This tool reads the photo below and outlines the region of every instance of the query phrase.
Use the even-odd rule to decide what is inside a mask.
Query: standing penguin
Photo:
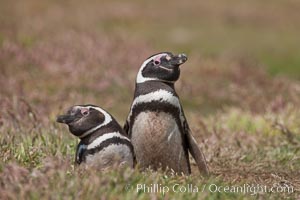
[[[133,167],[134,157],[133,150],[133,146],[121,127],[110,114],[101,108],[93,105],[76,105],[69,108],[66,114],[57,117],[57,122],[67,124],[71,133],[81,139],[77,147],[75,162],[77,164],[86,163],[87,165],[102,169],[108,167],[115,165],[115,164],[126,165]]]
[[[161,167],[163,169],[172,168],[176,173],[191,174],[188,150],[195,160],[201,173],[207,175],[208,170],[205,158],[192,135],[187,122],[178,96],[175,91],[174,84],[178,79],[180,75],[180,65],[186,62],[187,58],[185,54],[174,55],[168,52],[164,52],[153,55],[144,61],[138,72],[136,80],[136,86],[133,101],[131,107],[124,129],[129,136],[134,147],[137,164],[143,168],[151,167],[153,169],[157,169]]]

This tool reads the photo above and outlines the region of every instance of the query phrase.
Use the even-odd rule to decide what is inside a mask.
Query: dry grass
[[[152,199],[163,198],[162,194],[137,193],[134,188],[138,183],[171,185],[177,183],[185,185],[189,183],[201,187],[206,184],[228,185],[259,184],[269,186],[293,186],[295,192],[291,194],[285,193],[247,195],[231,193],[212,193],[207,190],[197,193],[168,193],[164,198],[219,199],[286,198],[296,199],[300,197],[300,159],[299,155],[300,143],[300,85],[298,80],[292,78],[299,78],[299,48],[295,42],[300,32],[299,25],[299,5],[293,1],[275,1],[271,4],[259,1],[244,2],[232,1],[230,5],[216,1],[187,3],[183,1],[150,3],[106,1],[100,2],[92,1],[88,3],[77,1],[54,2],[50,1],[36,2],[34,0],[15,3],[7,1],[0,2],[0,104],[1,108],[0,119],[0,199],[121,199]],[[182,68],[182,75],[176,86],[192,129],[207,158],[212,176],[208,178],[200,177],[195,169],[191,177],[179,177],[166,174],[149,172],[142,173],[135,170],[113,170],[109,172],[97,172],[90,170],[74,169],[73,162],[74,152],[77,141],[68,133],[67,129],[55,123],[55,117],[64,109],[74,104],[92,103],[103,107],[110,111],[122,125],[127,114],[132,98],[136,73],[142,61],[151,54],[163,50],[188,53],[190,59]],[[292,76],[270,76],[281,72]],[[131,185],[129,192],[124,189],[127,184]]]

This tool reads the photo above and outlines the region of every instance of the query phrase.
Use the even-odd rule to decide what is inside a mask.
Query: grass
[[[56,2],[50,1],[30,1],[16,3],[4,0],[0,4],[0,133],[0,199],[7,199],[188,199],[296,199],[300,197],[300,152],[300,123],[299,46],[296,42],[300,33],[298,4],[293,1],[280,1],[264,2],[255,0],[247,2],[232,0],[229,4],[220,1],[198,2],[174,1],[155,2],[93,1],[87,2],[73,1]],[[142,61],[151,54],[164,50],[188,53],[189,61],[182,67],[180,79],[176,85],[191,128],[207,159],[211,174],[210,178],[200,176],[192,159],[193,174],[187,177],[151,171],[141,172],[136,169],[115,169],[104,172],[75,167],[73,162],[77,140],[68,132],[67,128],[56,123],[54,118],[71,105],[90,103],[99,105],[108,110],[123,124],[132,100],[135,76]],[[225,188],[232,189],[244,186],[266,186],[268,190],[272,188],[293,188],[293,192],[259,192],[255,191],[241,192],[224,192]],[[139,185],[161,184],[161,188],[170,188],[166,194],[137,191]],[[171,190],[175,183],[183,190],[191,185],[199,192],[175,192]],[[223,192],[213,192],[216,184]]]
[[[264,198],[296,198],[299,193],[300,183],[298,178],[300,165],[299,156],[299,150],[300,137],[294,133],[299,131],[298,121],[300,112],[287,107],[288,114],[278,114],[282,127],[275,127],[276,122],[269,119],[269,112],[262,116],[246,113],[238,109],[229,109],[221,113],[199,120],[198,115],[191,116],[194,132],[199,142],[202,140],[201,146],[206,155],[212,175],[208,178],[200,177],[193,161],[193,175],[185,177],[176,176],[162,172],[141,172],[129,169],[116,169],[104,172],[80,168],[74,168],[73,161],[75,152],[76,140],[68,132],[65,127],[59,126],[52,120],[45,126],[30,124],[23,125],[9,129],[5,124],[1,128],[1,173],[0,180],[2,187],[1,193],[3,198],[21,199],[62,198],[110,198],[117,199],[121,198],[130,199],[135,198],[139,199],[150,198],[171,198],[214,199],[218,198],[227,199],[237,198],[241,199]],[[279,188],[290,187],[295,192],[275,193],[264,193],[254,189],[249,189],[247,193],[224,192],[216,192],[214,187],[242,187],[245,185],[265,186],[269,189],[273,187]],[[149,187],[154,184],[161,184],[160,187],[168,188],[169,192],[164,195],[160,192],[147,193],[142,190],[136,191],[140,184],[144,184]],[[286,135],[283,129],[288,123],[291,136]],[[181,192],[179,188],[184,191],[191,186],[195,191]],[[30,115],[23,116],[23,120],[32,120]],[[244,117],[241,121],[236,120],[237,115]],[[174,184],[179,185],[177,190],[173,191]]]

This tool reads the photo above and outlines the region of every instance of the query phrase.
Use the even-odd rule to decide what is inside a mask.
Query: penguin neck
[[[136,84],[135,91],[135,97],[155,91],[160,89],[168,91],[174,93],[176,95],[177,95],[175,91],[175,86],[174,82],[170,82],[154,81],[146,81],[148,82],[138,83]]]
[[[174,90],[175,90],[175,84],[174,83],[176,82],[161,82],[164,84],[168,86]]]
[[[102,133],[101,129],[97,129],[99,130],[96,130],[86,136],[82,138],[80,138],[80,143],[87,145],[91,143],[93,140],[102,135],[103,135],[103,131]]]
[[[123,135],[124,133],[119,131],[122,130],[122,129],[119,124],[115,121],[114,120],[112,121],[106,125],[98,129],[97,129],[86,136],[82,138],[80,138],[82,144],[86,144],[87,145],[89,144],[97,138],[107,133],[114,132],[119,132]]]

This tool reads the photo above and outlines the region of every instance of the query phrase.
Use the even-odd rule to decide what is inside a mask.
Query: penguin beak
[[[187,61],[188,58],[187,57],[185,54],[181,54],[173,56],[170,62],[172,65],[179,66]]]
[[[75,120],[75,116],[71,115],[59,115],[56,120],[56,122],[61,123],[69,124]]]

